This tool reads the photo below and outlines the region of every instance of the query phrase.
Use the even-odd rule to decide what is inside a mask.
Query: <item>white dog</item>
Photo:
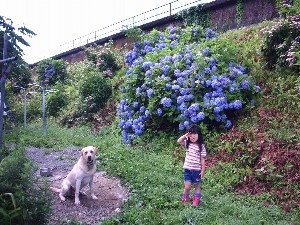
[[[81,151],[81,156],[77,163],[74,166],[62,183],[61,189],[58,189],[52,188],[52,190],[59,192],[59,196],[62,201],[65,201],[65,196],[69,194],[71,192],[75,190],[75,204],[80,204],[79,196],[80,190],[88,184],[89,184],[90,194],[92,199],[98,199],[94,193],[93,192],[92,188],[93,182],[93,178],[96,171],[95,158],[96,155],[98,151],[97,147],[89,146],[84,148]]]

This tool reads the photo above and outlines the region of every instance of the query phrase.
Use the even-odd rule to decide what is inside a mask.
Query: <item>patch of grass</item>
[[[19,135],[16,137],[12,137],[8,140],[12,139],[17,138],[20,143],[25,146],[33,146],[43,148],[48,148],[54,150],[59,150],[64,147],[71,146],[85,146],[92,145],[95,141],[90,140],[96,140],[98,134],[91,132],[85,127],[79,127],[75,129],[70,129],[56,125],[54,121],[49,120],[47,123],[46,135],[44,135],[42,122],[37,122],[28,124],[27,128],[19,131]]]

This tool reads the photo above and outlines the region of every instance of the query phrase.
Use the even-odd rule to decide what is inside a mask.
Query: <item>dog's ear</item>
[[[82,157],[85,149],[86,148],[82,148],[81,151],[81,155]]]

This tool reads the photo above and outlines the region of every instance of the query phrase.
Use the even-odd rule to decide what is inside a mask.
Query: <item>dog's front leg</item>
[[[93,177],[92,177],[89,183],[90,191],[91,198],[95,200],[98,199],[97,197],[93,192],[93,187],[92,189],[93,185]]]
[[[76,180],[75,196],[75,204],[78,204],[76,205],[80,204],[79,196],[81,185],[82,180],[78,178]]]

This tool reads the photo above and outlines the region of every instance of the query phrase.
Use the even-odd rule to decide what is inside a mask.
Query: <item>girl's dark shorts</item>
[[[201,171],[197,170],[194,170],[184,169],[184,182],[191,182],[193,184],[200,184],[201,182]]]

